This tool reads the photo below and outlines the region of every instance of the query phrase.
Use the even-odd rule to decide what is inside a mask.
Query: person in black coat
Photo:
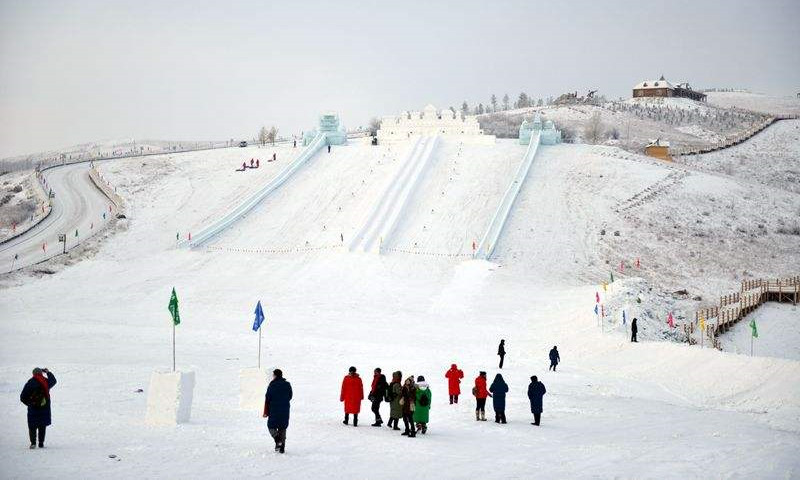
[[[633,342],[638,343],[637,338],[638,329],[637,322],[637,318],[633,318],[631,325],[631,342]]]
[[[528,389],[528,396],[531,407],[531,411],[534,416],[534,421],[532,425],[539,426],[543,409],[543,396],[546,392],[546,389],[543,383],[539,382],[537,376],[532,376]]]
[[[44,443],[47,426],[51,425],[51,404],[50,389],[56,385],[57,381],[54,375],[46,368],[42,369],[37,367],[33,369],[32,378],[27,381],[20,395],[20,401],[28,407],[27,416],[30,444],[31,449],[36,448],[37,432],[38,434],[38,448],[44,448]]]
[[[380,406],[383,401],[389,386],[385,375],[381,373],[381,368],[375,368],[373,381],[371,390],[368,396],[368,399],[371,403],[371,409],[375,416],[375,421],[372,426],[377,427],[381,426],[383,422],[380,413]]]
[[[550,350],[549,354],[550,364],[549,370],[557,371],[556,370],[557,365],[560,361],[560,356],[556,346],[555,346]]]
[[[503,339],[502,338],[498,347],[498,351],[497,355],[500,356],[499,368],[501,369],[503,368],[504,360],[506,353],[504,345],[505,340]]]
[[[275,452],[285,453],[286,431],[289,423],[290,407],[290,402],[293,396],[291,384],[283,378],[283,372],[279,369],[273,370],[273,379],[268,386],[265,397],[264,417],[268,417],[268,429],[275,442]]]

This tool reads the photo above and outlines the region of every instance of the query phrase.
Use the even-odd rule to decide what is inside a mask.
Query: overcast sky
[[[261,125],[276,125],[284,135],[313,127],[319,111],[337,110],[348,128],[367,124],[369,117],[421,108],[429,102],[441,107],[487,102],[491,94],[516,96],[523,90],[535,97],[555,96],[566,91],[597,89],[608,97],[629,96],[633,84],[664,74],[670,81],[688,81],[695,87],[738,87],[771,94],[792,95],[800,89],[800,1],[530,1],[352,1],[237,1],[213,2],[81,0],[63,1],[0,0],[0,157],[50,149],[86,142],[121,138],[183,140],[252,137]]]

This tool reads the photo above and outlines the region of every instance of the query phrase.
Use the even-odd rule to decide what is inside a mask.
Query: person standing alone
[[[637,322],[637,318],[633,318],[632,322],[631,323],[631,342],[638,343],[637,339],[638,327]]]
[[[54,375],[46,368],[42,369],[37,367],[32,370],[32,378],[27,381],[20,395],[20,401],[28,407],[27,416],[27,420],[29,432],[30,448],[35,449],[37,445],[37,432],[38,434],[38,448],[44,448],[44,443],[47,426],[51,425],[51,404],[50,389],[56,385],[57,381]]]
[[[531,407],[531,411],[534,416],[534,421],[532,425],[539,426],[543,409],[543,396],[546,392],[546,389],[543,383],[539,382],[537,376],[532,376],[528,389],[528,396]]]
[[[268,418],[268,430],[275,442],[275,451],[281,453],[285,452],[286,431],[289,423],[290,403],[293,394],[291,384],[283,378],[283,371],[276,368],[273,372],[273,378],[268,386],[265,397],[265,404],[263,416]]]
[[[448,380],[449,403],[451,404],[458,403],[458,397],[460,394],[460,382],[464,375],[462,370],[458,369],[456,364],[452,364],[450,369],[446,372],[445,376]]]
[[[557,364],[560,362],[560,356],[556,346],[555,346],[550,350],[549,354],[550,364],[549,370],[556,371]]]
[[[362,380],[356,372],[356,367],[350,366],[348,375],[344,377],[341,388],[340,401],[344,403],[345,416],[343,424],[349,425],[349,415],[353,413],[354,417],[353,426],[357,428],[358,420],[358,415],[360,411],[361,403],[364,397]]]
[[[504,345],[505,340],[503,339],[502,338],[498,347],[498,351],[497,355],[500,357],[499,368],[501,369],[503,368],[504,360],[506,353]]]

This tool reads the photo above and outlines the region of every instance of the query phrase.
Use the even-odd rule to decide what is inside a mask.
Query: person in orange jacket
[[[452,364],[450,369],[446,372],[445,376],[448,380],[449,400],[450,404],[458,403],[458,397],[460,394],[460,382],[464,375],[462,370],[458,369],[456,363]]]
[[[353,426],[357,428],[358,419],[358,415],[360,411],[361,403],[364,397],[363,383],[354,366],[350,366],[348,375],[344,377],[341,388],[340,401],[344,403],[345,416],[343,424],[349,425],[349,415],[353,413],[354,417]]]
[[[486,397],[491,397],[491,395],[487,389],[487,380],[485,371],[480,371],[478,376],[475,380],[475,385],[473,388],[472,392],[476,399],[476,421],[486,421],[485,414]]]

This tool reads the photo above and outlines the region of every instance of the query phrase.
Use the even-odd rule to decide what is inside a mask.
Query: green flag
[[[610,283],[613,283],[614,281],[613,271],[611,272],[610,273]]]
[[[173,287],[170,301],[169,302],[168,309],[171,315],[174,325],[180,325],[180,317],[178,307],[178,301],[176,293],[175,288]]]
[[[757,327],[756,323],[754,319],[752,319],[749,325],[751,327],[752,333],[752,337],[754,338],[758,338],[758,334]]]

